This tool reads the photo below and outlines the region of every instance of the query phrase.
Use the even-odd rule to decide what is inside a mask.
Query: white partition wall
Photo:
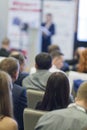
[[[1,0],[0,3],[0,44],[1,46],[1,42],[4,37],[6,37],[7,33],[7,28],[8,14],[8,0]]]
[[[9,7],[8,24],[8,37],[10,38],[11,44],[11,48],[21,49],[22,50],[26,52],[28,59],[28,68],[32,68],[30,67],[34,65],[34,59],[35,55],[39,52],[40,44],[40,39],[39,34],[40,26],[41,22],[40,24],[41,10],[41,0],[9,0]]]
[[[75,0],[66,1],[58,0],[2,0],[0,3],[0,43],[3,38],[8,35],[9,39],[10,37],[12,47],[22,49],[27,51],[28,53],[29,58],[30,66],[32,66],[34,57],[36,54],[36,53],[40,52],[41,45],[40,42],[41,41],[39,29],[40,28],[41,12],[41,2],[43,2],[43,16],[47,13],[49,12],[53,14],[54,21],[56,28],[56,34],[53,38],[53,42],[54,44],[58,44],[65,55],[65,58],[70,59],[72,58],[73,48],[74,29],[75,27],[75,18],[76,4]]]
[[[44,17],[46,13],[51,13],[53,16],[53,21],[55,25],[56,29],[56,33],[53,37],[52,42],[54,44],[58,44],[60,47],[65,56],[66,59],[71,59],[73,55],[73,51],[74,39],[75,23],[75,19],[76,7],[76,0],[44,0],[43,11],[43,19],[44,21]]]

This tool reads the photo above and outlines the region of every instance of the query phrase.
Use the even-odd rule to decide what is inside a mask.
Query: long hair
[[[13,117],[13,112],[12,99],[12,95],[11,90],[12,92],[11,88],[12,90],[12,82],[10,77],[6,72],[0,71],[0,115],[4,116]]]
[[[81,54],[79,63],[78,68],[79,73],[80,72],[87,73],[87,49],[83,50],[82,54]]]
[[[56,72],[52,74],[49,78],[47,82],[47,84],[45,94],[43,98],[43,100],[41,104],[41,109],[43,110],[47,110],[49,111],[55,109],[66,108],[69,103],[69,81],[66,75],[61,72]]]

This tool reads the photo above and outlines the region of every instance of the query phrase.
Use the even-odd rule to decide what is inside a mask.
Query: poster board
[[[11,42],[11,48],[22,49],[22,50],[26,50],[29,43],[29,32],[32,28],[34,29],[38,29],[40,25],[40,21],[41,5],[40,0],[9,0],[9,8],[8,23],[8,36]]]
[[[53,16],[53,21],[55,25],[56,29],[56,33],[52,38],[52,43],[54,44],[58,44],[64,54],[66,60],[67,59],[71,59],[73,56],[73,49],[74,39],[75,23],[75,16],[76,6],[76,2],[75,0],[67,1],[63,1],[59,0],[61,1],[53,0],[55,1],[48,0],[44,0],[43,11],[43,20],[44,22],[45,16],[47,13],[51,13]]]

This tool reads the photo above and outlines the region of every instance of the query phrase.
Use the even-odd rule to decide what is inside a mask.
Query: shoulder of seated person
[[[4,128],[2,129],[4,130],[5,127],[6,129],[7,130],[18,130],[18,126],[16,121],[13,119],[9,117],[4,117],[4,118],[0,120],[0,127]]]

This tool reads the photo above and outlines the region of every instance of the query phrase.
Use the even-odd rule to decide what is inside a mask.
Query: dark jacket
[[[14,116],[18,124],[19,128],[19,130],[24,130],[23,121],[23,114],[24,108],[28,107],[27,106],[27,101],[26,92],[25,88],[18,86],[20,85],[14,84],[13,85],[12,95],[13,97],[13,102]]]
[[[3,48],[1,48],[0,51],[0,56],[4,57],[8,57],[10,54],[10,52]]]
[[[22,82],[24,78],[28,76],[29,74],[25,72],[20,72],[18,78],[15,82],[16,84],[22,86]]]
[[[48,30],[50,33],[50,35],[48,36],[42,34],[42,52],[47,52],[48,47],[51,43],[51,38],[53,34],[54,36],[55,32],[55,25],[52,23],[49,28]],[[46,23],[42,23],[42,25],[40,26],[45,27]]]

